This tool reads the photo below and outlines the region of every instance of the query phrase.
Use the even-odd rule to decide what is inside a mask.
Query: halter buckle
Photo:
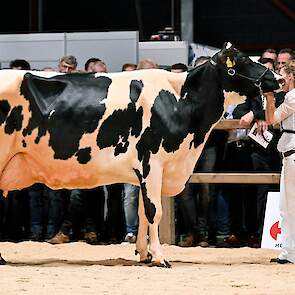
[[[231,69],[227,69],[229,70],[227,71],[229,76],[233,76],[237,73],[236,72],[233,68],[229,68]]]

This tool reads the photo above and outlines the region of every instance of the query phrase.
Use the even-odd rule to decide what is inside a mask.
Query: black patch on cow
[[[127,141],[125,142],[120,142],[116,145],[114,153],[115,157],[116,156],[122,153],[126,153],[129,145],[129,142]]]
[[[27,146],[26,142],[23,138],[22,142],[22,146],[25,147]]]
[[[25,77],[27,84],[29,90],[34,99],[29,102],[34,105],[34,109],[38,111],[37,113],[40,117],[41,121],[45,117],[47,117],[52,109],[57,99],[63,92],[67,86],[67,83],[64,82],[57,79],[39,77],[31,74],[26,74],[27,77]],[[28,75],[30,75],[29,77],[28,79]]]
[[[224,98],[219,82],[217,74],[210,66],[204,66],[195,69],[189,73],[181,91],[181,96],[178,101],[174,94],[168,91],[162,90],[155,99],[153,107],[151,109],[151,115],[150,126],[146,128],[136,146],[138,153],[138,159],[142,162],[143,168],[143,178],[147,177],[150,171],[150,167],[149,162],[151,153],[156,154],[162,146],[165,151],[169,153],[177,151],[185,138],[190,134],[194,135],[193,143],[195,148],[203,142],[206,134],[214,123],[218,121],[222,114]]]
[[[79,148],[79,142],[84,133],[93,133],[98,125],[100,119],[102,118],[106,108],[103,100],[107,98],[108,90],[112,81],[109,77],[101,76],[96,78],[94,74],[77,74],[61,75],[50,78],[43,78],[27,73],[24,77],[21,87],[21,93],[29,102],[29,107],[32,114],[27,127],[22,131],[24,136],[30,135],[35,128],[38,128],[38,135],[34,142],[38,143],[41,137],[48,132],[50,137],[49,144],[52,148],[54,152],[54,158],[66,160],[78,152]],[[48,94],[45,88],[49,87]]]
[[[9,115],[6,120],[5,129],[5,133],[10,134],[11,134],[15,131],[17,131],[21,130],[22,126],[23,117],[22,110],[23,109],[22,106],[17,106],[12,109]]]
[[[79,163],[84,164],[88,163],[90,161],[91,157],[91,149],[90,147],[86,147],[86,148],[79,149],[77,153],[76,152],[76,156],[77,158]]]
[[[0,103],[0,125],[2,125],[5,121],[11,108],[10,105],[7,100],[1,100]]]
[[[141,106],[136,110],[136,103],[141,93],[143,86],[142,81],[132,80],[130,86],[130,99],[132,101],[128,104],[126,109],[122,109],[116,110],[108,117],[104,120],[99,130],[97,137],[97,144],[99,147],[101,149],[112,146],[115,147],[114,155],[116,156],[122,153],[126,153],[129,143],[128,138],[130,134],[133,136],[138,137],[142,129],[142,123],[143,109]]]
[[[168,91],[162,90],[155,99],[154,104],[151,110],[152,115],[151,117],[150,126],[146,128],[136,146],[138,153],[138,159],[143,162],[143,177],[146,178],[150,170],[149,162],[150,156],[150,152],[154,154],[158,152],[161,145],[161,143],[166,152],[173,152],[177,150],[189,132],[192,107],[190,101],[182,98],[177,101],[175,95]]]
[[[204,142],[205,135],[210,130],[211,126],[219,120],[223,113],[224,95],[222,86],[220,82],[219,72],[207,63],[190,72],[181,91],[181,97],[186,96],[187,100],[191,101],[191,111],[190,128],[189,132],[194,134],[193,144],[195,148]]]
[[[134,169],[135,172],[139,180],[140,185],[143,198],[144,207],[146,218],[147,218],[149,223],[152,224],[154,223],[154,219],[156,211],[156,207],[155,206],[151,201],[147,194],[146,184],[143,180],[142,176],[139,170],[138,169]]]
[[[151,127],[147,127],[149,128],[146,128],[136,146],[136,147],[138,151],[138,157],[139,161],[142,161],[143,165],[143,178],[146,178],[150,171],[150,167],[149,163],[150,155],[151,152],[156,153],[159,149],[161,143],[161,139],[154,131]]]
[[[133,103],[136,103],[142,91],[143,87],[144,86],[142,81],[140,80],[132,80],[130,84],[130,98]]]

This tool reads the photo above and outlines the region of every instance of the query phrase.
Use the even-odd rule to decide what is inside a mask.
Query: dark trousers
[[[188,183],[178,199],[179,210],[183,220],[186,233],[190,233],[198,235],[207,236],[209,231],[212,229],[211,222],[211,211],[213,207],[213,200],[212,198],[214,187],[213,185],[205,184],[195,185],[197,184],[190,184]],[[217,147],[213,146],[204,149],[195,169],[196,172],[210,172],[214,171],[215,163],[216,163]]]
[[[4,238],[10,240],[15,241],[19,241],[28,238],[30,233],[30,216],[29,199],[25,190],[15,191],[9,192],[7,198],[2,199],[2,214],[3,234]]]
[[[107,186],[107,190],[108,194],[107,199],[107,205],[106,228],[106,239],[112,242],[120,242],[124,239],[126,224],[124,216],[123,200],[122,196],[124,185],[122,184],[113,184]]]
[[[238,235],[252,235],[256,233],[257,229],[257,202],[255,190],[255,187],[250,185],[234,184],[230,185],[225,185],[223,191],[224,197],[228,200],[230,221],[230,230],[232,234]],[[249,172],[253,171],[251,157],[253,145],[251,141],[247,140],[245,141],[241,141],[229,143],[227,147],[224,166],[227,172]]]
[[[101,232],[103,226],[104,204],[104,193],[102,187],[97,187],[99,188],[88,190],[79,190],[81,189],[72,190],[70,194],[70,198],[68,206],[66,215],[61,228],[61,231],[65,234],[69,235],[73,232],[74,238],[79,238],[81,234],[82,229],[88,232]]]
[[[63,217],[63,198],[61,190],[53,190],[49,188],[42,184],[36,184],[28,189],[28,194],[30,198],[31,220],[31,233],[34,235],[44,235],[46,239],[51,237],[55,235],[60,228],[62,223]]]
[[[273,153],[268,152],[259,150],[254,152],[251,154],[253,164],[253,168],[255,172],[279,172],[281,168],[281,160],[278,152],[273,150]],[[269,191],[279,191],[279,185],[260,184],[256,186],[257,194],[257,210],[258,230],[258,234],[260,238],[262,234],[264,221],[265,211],[266,207],[267,195]]]

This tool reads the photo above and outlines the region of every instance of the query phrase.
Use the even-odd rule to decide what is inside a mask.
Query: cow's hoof
[[[163,261],[165,262],[152,262],[152,265],[150,266],[154,266],[166,268],[170,268],[172,267],[170,263],[166,260]]]
[[[140,260],[140,263],[143,263],[148,264],[152,262],[152,255],[149,251],[147,254],[147,258],[143,260]],[[135,250],[135,255],[140,254],[138,250]]]
[[[6,262],[2,257],[0,253],[0,265],[5,265],[6,263]]]
[[[152,254],[149,252],[148,251],[147,258],[145,259],[140,261],[140,263],[148,264],[152,262]]]

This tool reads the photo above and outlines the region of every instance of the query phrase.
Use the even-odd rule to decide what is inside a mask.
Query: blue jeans
[[[43,216],[44,212],[43,199],[43,188],[41,185],[37,184],[28,189],[28,194],[30,198],[31,218],[31,232],[32,234],[41,235],[43,234]]]
[[[139,192],[139,188],[140,187],[129,184],[124,184],[123,201],[124,211],[126,223],[126,227],[127,233],[132,233],[136,235],[137,235],[138,227],[138,202]]]
[[[63,208],[63,204],[62,200],[61,191],[56,191],[49,188],[39,184],[37,184],[29,189],[28,193],[30,197],[31,217],[31,234],[37,234],[42,235],[43,233],[48,237],[52,237],[59,229],[61,225],[62,220]],[[47,222],[45,221],[47,216]]]
[[[217,234],[220,235],[228,235],[230,232],[230,226],[229,207],[228,202],[224,196],[222,192],[223,191],[218,191],[217,196],[217,212],[216,216],[217,230]]]

